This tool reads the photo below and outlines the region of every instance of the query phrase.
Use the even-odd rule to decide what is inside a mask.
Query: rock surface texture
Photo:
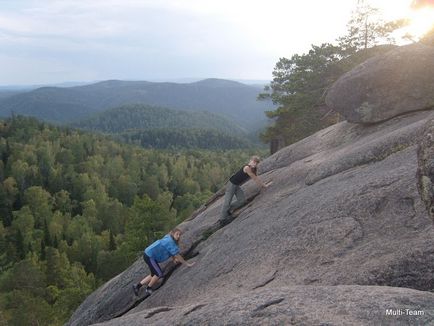
[[[168,306],[151,309],[126,316],[119,320],[114,320],[99,325],[113,326],[122,325],[136,326],[149,325],[284,325],[421,325],[427,325],[427,321],[434,322],[434,314],[421,316],[420,308],[432,304],[432,297],[427,296],[422,292],[406,289],[363,286],[294,286],[275,289],[267,289],[252,291],[248,296],[242,295],[232,295],[199,303],[173,307]],[[401,311],[402,307],[407,307]]]
[[[434,108],[434,46],[418,43],[410,45],[399,47],[384,54],[373,57],[342,76],[330,89],[326,97],[326,105],[344,115],[348,122],[361,123],[373,123],[386,120],[406,112]]]
[[[183,231],[183,254],[197,264],[191,268],[168,265],[164,266],[168,276],[164,285],[147,298],[134,296],[130,287],[148,272],[141,258],[126,271],[105,284],[86,299],[70,319],[69,325],[216,325],[434,325],[434,229],[433,224],[434,186],[434,110],[410,112],[376,124],[356,124],[345,121],[323,130],[274,154],[260,164],[259,172],[263,181],[274,181],[271,187],[260,193],[251,180],[243,186],[250,203],[239,210],[231,224],[219,229],[218,219],[223,198],[216,196],[179,226]],[[387,117],[387,112],[374,117]]]

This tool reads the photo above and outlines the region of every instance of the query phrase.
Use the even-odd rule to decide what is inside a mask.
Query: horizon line
[[[31,89],[45,87],[65,87],[65,88],[77,86],[83,86],[102,82],[111,81],[143,82],[165,83],[166,82],[172,83],[185,84],[197,82],[210,79],[215,79],[233,81],[237,82],[250,84],[261,83],[267,83],[271,82],[271,79],[256,79],[234,78],[226,78],[212,77],[202,78],[187,77],[183,78],[169,78],[165,79],[163,78],[141,79],[106,79],[87,81],[63,81],[48,83],[42,83],[4,84],[0,84],[0,90],[8,90]]]

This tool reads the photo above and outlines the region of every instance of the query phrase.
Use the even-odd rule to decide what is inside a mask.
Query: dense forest
[[[212,150],[227,149],[237,149],[261,146],[259,139],[256,135],[248,135],[244,129],[229,120],[209,112],[193,112],[174,110],[140,104],[129,105],[105,111],[85,120],[71,124],[71,126],[87,130],[105,133],[113,136],[117,139],[127,143],[134,144],[147,148],[168,149],[208,149]]]
[[[233,149],[251,148],[255,146],[253,141],[246,137],[239,137],[233,136],[211,129],[207,130],[201,129],[170,129],[165,128],[161,129],[156,129],[128,132],[119,134],[116,138],[126,143],[139,145],[145,148],[168,149],[205,149],[210,150]],[[256,147],[260,146],[258,143]]]
[[[168,129],[214,129],[227,134],[241,136],[245,135],[246,130],[227,119],[212,113],[203,111],[197,112],[174,110],[166,108],[146,105],[144,104],[136,104],[134,105],[127,105],[105,111],[85,120],[71,124],[71,126],[93,131],[99,131],[105,133],[118,133],[133,130],[143,130],[167,128]]]
[[[113,141],[104,136],[49,125],[30,118],[14,117],[0,123],[0,244],[0,324],[19,325],[62,325],[86,296],[102,283],[121,272],[135,260],[142,249],[188,216],[225,182],[232,172],[245,162],[253,152],[243,151],[182,151],[178,152],[147,150]]]

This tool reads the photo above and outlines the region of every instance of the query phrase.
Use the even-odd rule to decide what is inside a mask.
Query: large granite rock
[[[70,319],[68,325],[85,325],[100,323],[110,325],[175,324],[264,324],[269,316],[272,324],[330,325],[403,324],[430,324],[433,320],[434,296],[434,227],[429,211],[433,201],[433,194],[422,189],[431,189],[426,179],[432,177],[431,163],[433,158],[431,135],[434,125],[434,111],[423,111],[400,116],[381,124],[366,125],[343,122],[323,130],[274,154],[261,163],[259,171],[264,181],[274,181],[271,187],[260,193],[252,181],[243,186],[251,201],[238,212],[238,217],[230,224],[219,230],[218,222],[222,198],[217,196],[180,226],[184,231],[182,252],[197,264],[191,268],[166,266],[169,276],[164,285],[147,298],[135,298],[130,287],[147,273],[141,258],[126,271],[103,286],[88,297]],[[424,317],[408,316],[387,320],[384,310],[389,307],[399,309],[416,309],[425,311]]]
[[[328,106],[342,114],[349,122],[360,123],[373,123],[386,120],[398,115],[408,112],[434,108],[434,47],[419,43],[396,48],[386,53],[369,59],[338,79],[328,92],[325,101]]]
[[[98,325],[115,326],[172,325],[307,325],[429,325],[434,323],[434,309],[429,308],[434,301],[434,293],[424,292],[408,289],[371,286],[293,286],[280,288],[255,290],[246,294],[230,295],[190,304],[172,307],[165,306],[149,309]]]

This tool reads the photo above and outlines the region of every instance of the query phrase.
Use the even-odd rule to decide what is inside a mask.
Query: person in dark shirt
[[[180,251],[178,244],[181,236],[181,229],[175,229],[161,239],[156,241],[145,249],[143,254],[143,258],[150,270],[150,275],[147,276],[137,284],[133,285],[133,291],[137,297],[140,288],[144,285],[146,285],[146,292],[150,295],[152,292],[152,286],[156,284],[159,279],[163,277],[163,273],[159,265],[161,263],[170,258],[176,263],[181,263],[190,267],[194,265],[194,263],[187,263],[179,253]]]
[[[258,156],[253,156],[250,160],[248,164],[244,166],[238,171],[233,175],[232,175],[227,184],[224,199],[224,203],[222,207],[220,223],[222,226],[230,222],[231,218],[231,211],[243,206],[246,201],[244,193],[241,188],[241,185],[251,178],[255,181],[258,186],[262,189],[267,188],[270,184],[266,184],[259,179],[256,174],[257,168],[258,163],[259,165],[260,159]],[[232,199],[235,194],[237,200],[231,204]]]

